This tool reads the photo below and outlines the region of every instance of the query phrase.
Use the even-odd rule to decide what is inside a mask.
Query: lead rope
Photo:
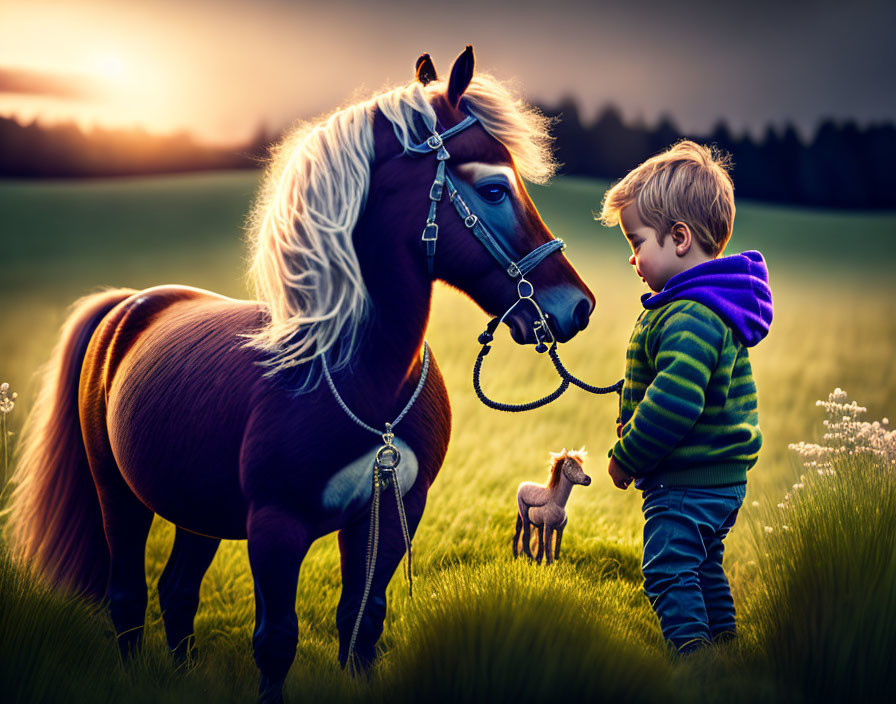
[[[625,380],[623,378],[611,385],[602,387],[591,385],[579,379],[570,373],[561,362],[555,344],[551,348],[549,352],[555,367],[563,378],[578,387],[592,394],[606,394],[615,392],[620,394]]]
[[[511,412],[524,412],[544,406],[559,398],[572,384],[588,392],[595,394],[621,393],[624,380],[620,380],[613,384],[605,387],[593,386],[577,378],[566,369],[559,357],[556,340],[552,335],[550,349],[545,343],[544,325],[540,329],[536,323],[535,334],[539,341],[535,351],[542,352],[547,351],[558,374],[561,378],[561,384],[550,394],[531,402],[519,404],[502,403],[489,398],[482,389],[480,378],[484,357],[491,351],[490,344],[493,340],[494,333],[498,326],[518,303],[527,298],[535,306],[543,320],[540,309],[532,298],[522,297],[504,313],[501,318],[494,317],[479,338],[482,347],[476,359],[473,369],[473,385],[475,393],[483,404],[496,410]]]
[[[365,587],[351,637],[347,658],[347,662],[352,666],[355,646],[361,622],[372,585],[375,570],[379,539],[380,519],[380,493],[391,483],[394,488],[399,519],[407,555],[407,565],[406,576],[408,580],[409,595],[412,599],[412,545],[397,470],[400,460],[400,452],[393,443],[394,437],[393,429],[404,417],[417,399],[424,386],[429,371],[430,353],[428,343],[424,342],[423,367],[418,385],[403,410],[393,422],[385,424],[385,432],[381,432],[359,419],[348,407],[338,392],[330,374],[326,360],[326,356],[322,354],[323,370],[330,389],[342,409],[355,423],[381,437],[384,444],[377,451],[374,462],[373,473],[373,490],[370,513],[370,523],[365,570]]]

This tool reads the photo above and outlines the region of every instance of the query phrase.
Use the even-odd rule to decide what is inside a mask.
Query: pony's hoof
[[[284,700],[282,690],[284,679],[275,680],[262,674],[260,679],[258,695],[258,704],[283,704]]]

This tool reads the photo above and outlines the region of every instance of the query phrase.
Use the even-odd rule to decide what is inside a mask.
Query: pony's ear
[[[448,84],[447,99],[451,106],[457,108],[461,97],[469,85],[473,75],[475,60],[472,45],[467,45],[463,53],[457,58],[452,67]]]
[[[429,53],[424,53],[416,60],[416,80],[425,85],[438,79],[437,73]]]

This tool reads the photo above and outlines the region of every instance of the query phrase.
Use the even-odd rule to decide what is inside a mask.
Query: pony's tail
[[[14,487],[11,497],[9,536],[12,553],[53,583],[98,599],[104,596],[108,579],[109,559],[98,497],[88,462],[79,419],[78,395],[81,367],[91,336],[104,316],[116,305],[135,292],[129,289],[110,289],[82,297],[72,305],[50,359],[39,371],[39,391],[33,407],[26,419],[17,453],[17,467],[12,479]]]

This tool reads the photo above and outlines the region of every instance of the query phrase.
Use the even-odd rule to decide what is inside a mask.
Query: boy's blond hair
[[[714,147],[707,147],[688,140],[682,140],[664,152],[649,159],[631,171],[605,194],[599,220],[606,226],[613,227],[620,223],[620,210],[634,203],[641,221],[657,231],[657,238],[660,244],[676,223],[682,222],[688,225],[694,238],[708,254],[717,257],[723,252],[732,234],[735,211],[733,183],[728,173],[731,163],[728,155]]]

